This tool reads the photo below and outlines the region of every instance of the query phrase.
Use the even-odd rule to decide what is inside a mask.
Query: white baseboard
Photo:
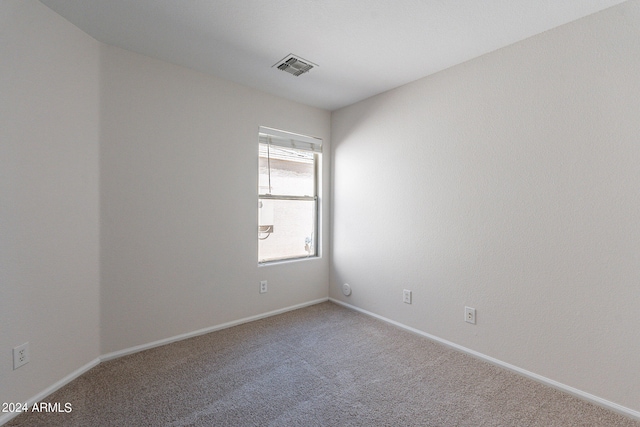
[[[216,331],[228,328],[253,321],[269,317],[327,301],[328,297],[315,300],[253,316],[248,317],[233,321],[213,326],[152,342],[109,353],[101,356],[99,361],[104,362],[131,354],[179,341]]]
[[[141,345],[106,354],[101,356],[73,372],[25,402],[31,407],[35,403],[43,400],[52,393],[94,367],[103,362],[138,352],[175,342],[242,324],[280,314],[313,305],[328,301],[328,298],[322,298],[292,306],[248,317],[183,334]],[[0,427],[15,417],[20,413],[8,413],[0,417]]]
[[[620,414],[640,420],[640,412],[623,406],[575,388],[518,367],[446,340],[376,314],[330,297],[329,301],[353,310],[370,316],[391,324],[408,331],[453,348],[493,364],[507,369],[547,385],[611,410]]]
[[[35,403],[45,400],[44,399],[49,395],[67,384],[96,366],[100,363],[100,359],[96,358],[68,375],[25,402],[30,409]],[[0,417],[0,426],[3,425],[20,414],[18,411],[13,413],[7,413],[1,416]]]

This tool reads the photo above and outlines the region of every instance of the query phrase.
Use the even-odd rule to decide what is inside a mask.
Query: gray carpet
[[[477,426],[601,426],[640,427],[640,422],[630,419],[364,315],[328,302],[146,351],[101,364],[51,395],[47,401],[73,404],[71,413],[24,413],[10,422],[9,426]]]

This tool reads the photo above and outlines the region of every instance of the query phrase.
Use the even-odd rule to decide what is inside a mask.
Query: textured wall
[[[319,137],[325,139],[324,188],[328,190],[330,113],[326,111],[283,100],[230,82],[113,47],[102,46],[101,219],[102,352],[107,353],[328,296],[328,257],[292,263],[257,267],[257,231],[258,129],[261,125]],[[269,293],[258,294],[259,280],[269,280]],[[325,231],[328,224],[328,203],[323,204]],[[324,251],[328,248],[328,231],[322,233]]]
[[[99,56],[98,43],[37,1],[2,0],[0,6],[0,201],[0,402],[21,402],[33,396],[99,356],[99,195],[98,191],[99,115]],[[25,342],[30,342],[31,362],[15,371],[12,366],[12,348]]]
[[[631,1],[345,108],[332,114],[333,168],[333,205],[332,264],[330,296],[632,409],[640,410],[640,342],[636,312],[640,302],[640,167],[640,54],[640,1]],[[476,326],[463,322],[463,306],[477,308]],[[402,304],[402,289],[413,289],[413,305]],[[353,296],[343,297],[339,287],[346,282],[352,286]]]

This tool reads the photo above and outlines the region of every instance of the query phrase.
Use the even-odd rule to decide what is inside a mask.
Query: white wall
[[[17,402],[26,400],[99,356],[99,195],[98,191],[99,85],[99,58],[98,43],[37,1],[3,0],[0,4],[0,179],[0,402]],[[12,348],[25,342],[30,342],[31,362],[15,371],[12,366]]]
[[[330,296],[637,411],[640,407],[640,339],[637,316],[640,297],[640,93],[640,2],[634,0],[345,108],[332,114],[333,176],[332,266]],[[463,306],[476,307],[478,324],[463,323]],[[413,289],[413,305],[402,304],[402,289]],[[339,287],[347,281],[353,288],[352,297],[343,297]]]
[[[257,259],[257,200],[258,130],[261,125],[324,138],[326,154],[324,165],[324,195],[328,197],[330,113],[282,99],[217,78],[109,46],[102,46],[101,160],[102,352],[108,353],[254,315],[326,297],[328,293],[328,203],[324,204],[323,258],[258,268]],[[259,280],[269,280],[269,293],[260,295],[258,291]]]
[[[37,1],[0,1],[0,227],[0,402],[19,402],[35,397],[105,354],[326,297],[328,293],[328,264],[330,112],[288,101],[173,65],[100,44]],[[323,257],[307,261],[257,267],[257,137],[260,124],[324,138],[327,154],[323,167]],[[28,341],[31,345],[31,362],[16,371],[12,370],[11,348]],[[259,280],[269,280],[269,293],[258,294]]]

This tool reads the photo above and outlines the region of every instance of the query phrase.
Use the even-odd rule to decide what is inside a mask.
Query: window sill
[[[294,263],[303,262],[308,262],[314,260],[319,260],[323,258],[320,256],[311,256],[309,257],[305,257],[288,259],[268,261],[258,263],[258,267],[263,267],[277,265]]]

